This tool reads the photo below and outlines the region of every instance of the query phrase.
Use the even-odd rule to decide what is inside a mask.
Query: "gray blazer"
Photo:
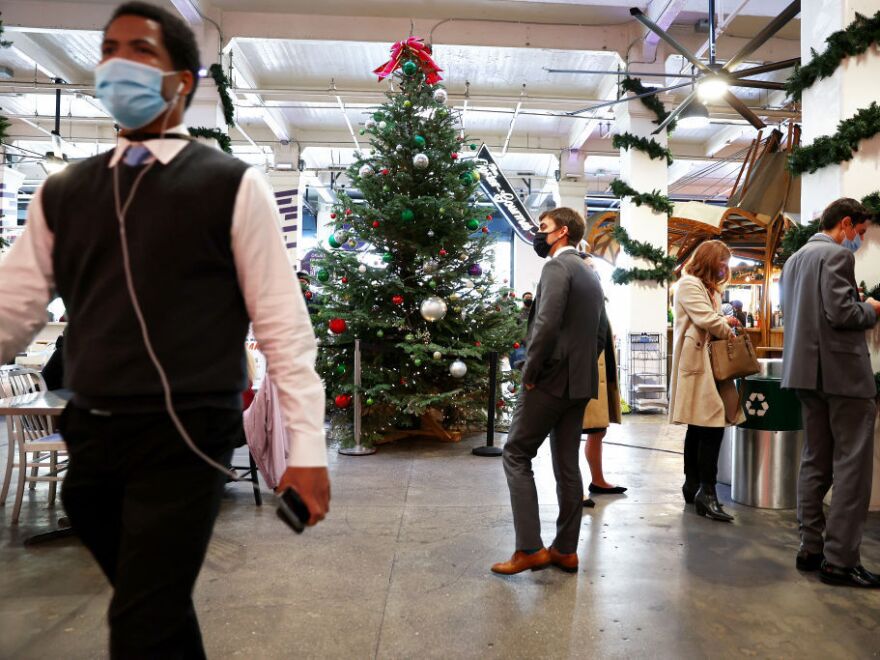
[[[856,398],[875,398],[876,389],[865,332],[878,322],[877,314],[869,304],[860,302],[854,271],[855,259],[851,252],[837,244],[825,234],[820,233],[813,236],[808,243],[787,261],[782,274],[783,310],[785,321],[783,378],[781,387],[821,391],[826,394]]]
[[[544,265],[529,317],[527,337],[527,351],[523,374],[523,384],[535,384],[537,388],[559,398],[582,399],[598,397],[598,357],[600,348],[600,321],[605,304],[600,282],[595,272],[585,267],[577,251],[568,250],[551,259]]]

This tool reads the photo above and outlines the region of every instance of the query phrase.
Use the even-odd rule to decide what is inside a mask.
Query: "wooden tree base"
[[[450,431],[444,428],[430,411],[421,416],[419,429],[393,431],[384,435],[376,444],[384,444],[407,438],[418,437],[426,437],[449,443],[456,443],[461,441],[462,437],[462,433],[457,431]]]

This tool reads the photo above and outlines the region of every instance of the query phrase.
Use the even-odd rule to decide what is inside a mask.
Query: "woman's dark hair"
[[[830,231],[836,228],[845,217],[850,217],[854,225],[860,224],[868,220],[875,221],[874,214],[858,200],[851,198],[840,198],[829,205],[823,212],[820,223],[822,231]]]
[[[186,99],[185,107],[189,107],[198,85],[201,65],[198,46],[195,35],[187,24],[181,19],[164,9],[145,2],[131,1],[117,7],[104,29],[104,33],[116,19],[122,16],[136,16],[157,22],[161,27],[163,44],[169,55],[176,70],[186,70],[191,72],[194,77],[193,87]]]

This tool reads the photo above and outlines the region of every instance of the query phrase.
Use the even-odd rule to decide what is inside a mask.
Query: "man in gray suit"
[[[585,266],[575,247],[583,238],[586,227],[582,216],[571,208],[558,208],[542,214],[534,245],[538,256],[551,258],[544,266],[529,317],[522,391],[514,414],[508,439],[503,452],[503,463],[510,491],[516,537],[516,550],[510,560],[492,566],[492,572],[509,575],[530,569],[537,570],[553,564],[569,572],[576,572],[578,567],[577,547],[582,513],[583,487],[579,466],[579,449],[583,414],[588,400],[598,396],[599,324],[603,306],[603,295],[598,277],[593,270]],[[531,461],[549,433],[559,508],[556,539],[549,550],[543,546],[537,494]]]
[[[786,263],[782,276],[785,325],[783,387],[796,390],[803,408],[805,439],[798,484],[798,517],[802,544],[796,560],[798,570],[819,571],[821,581],[831,584],[880,589],[880,577],[861,567],[859,550],[868,509],[872,484],[872,464],[877,394],[865,332],[877,324],[880,302],[871,299],[861,302],[854,275],[855,255],[869,222],[874,219],[870,211],[854,199],[841,198],[825,208],[818,233]],[[833,483],[834,491],[827,520],[823,508],[823,500]]]

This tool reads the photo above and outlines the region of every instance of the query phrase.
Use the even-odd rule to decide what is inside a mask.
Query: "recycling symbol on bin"
[[[764,417],[769,410],[769,405],[764,394],[759,392],[753,392],[746,403],[746,411],[751,416]]]

